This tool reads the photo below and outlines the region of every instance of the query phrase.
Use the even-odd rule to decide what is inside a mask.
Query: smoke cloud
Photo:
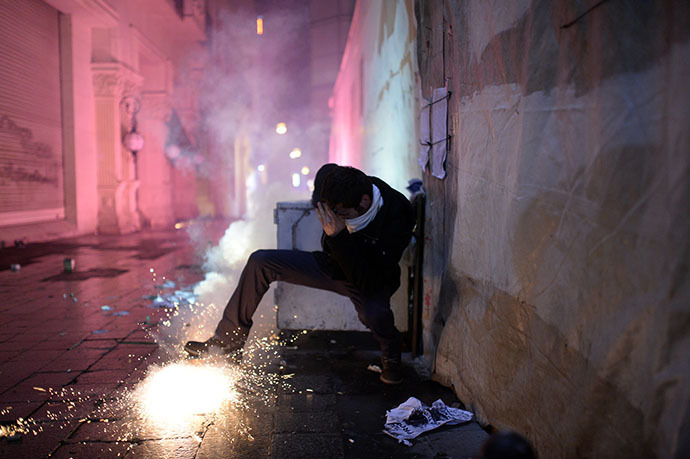
[[[208,60],[199,79],[199,64],[196,60],[189,72],[197,76],[203,118],[196,138],[203,161],[195,161],[197,173],[208,180],[214,194],[223,198],[216,202],[228,202],[228,208],[214,211],[240,217],[229,225],[217,245],[205,246],[211,238],[203,225],[190,224],[187,230],[193,245],[205,248],[203,269],[206,277],[193,288],[197,303],[189,308],[178,308],[157,339],[171,351],[179,352],[181,343],[191,339],[204,340],[212,335],[249,255],[256,249],[276,248],[276,227],[272,220],[277,201],[307,200],[310,196],[308,181],[327,157],[329,119],[311,114],[309,103],[308,71],[304,69],[308,51],[303,32],[307,15],[285,10],[264,15],[265,35],[257,38],[255,28],[256,12],[226,9],[218,12],[208,45]],[[264,336],[275,328],[275,308],[272,291],[268,291],[254,317],[254,335]],[[274,131],[277,122],[286,122],[289,133],[280,136]],[[289,154],[295,148],[301,149],[302,157],[292,159]],[[294,174],[299,174],[300,184],[295,188],[292,181]]]

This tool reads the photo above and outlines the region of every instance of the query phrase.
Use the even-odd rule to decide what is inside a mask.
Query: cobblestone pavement
[[[136,401],[128,397],[148,378],[150,367],[166,363],[170,358],[151,336],[166,318],[166,309],[152,306],[152,298],[166,281],[189,287],[202,279],[201,258],[183,231],[139,233],[120,237],[93,236],[0,249],[0,428],[0,458],[69,458],[143,457],[214,458],[221,457],[418,458],[473,457],[488,435],[475,422],[443,427],[418,437],[409,448],[382,433],[386,411],[414,396],[429,404],[440,397],[447,405],[459,404],[452,391],[417,375],[407,357],[406,382],[396,387],[384,386],[367,366],[378,362],[376,344],[370,334],[351,332],[311,332],[295,334],[296,340],[268,355],[262,375],[284,382],[254,391],[251,378],[240,391],[242,402],[216,415],[196,415],[183,427],[161,429],[149,424],[132,426]],[[182,387],[170,397],[171,404],[185,398],[193,389]],[[76,260],[75,272],[64,273],[64,257]],[[12,264],[20,264],[19,271],[10,270]]]

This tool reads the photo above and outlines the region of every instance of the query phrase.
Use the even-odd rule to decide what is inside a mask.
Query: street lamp
[[[136,115],[141,109],[141,104],[138,98],[131,96],[126,96],[120,101],[120,105],[130,122],[130,129],[124,136],[122,140],[123,145],[132,153],[134,168],[134,176],[135,180],[138,180],[137,154],[144,146],[144,139],[142,135],[137,132],[137,124]]]
[[[141,110],[141,104],[138,98],[131,96],[126,96],[121,100],[120,104],[130,120],[130,129],[123,138],[123,145],[131,152],[136,160],[136,153],[144,147],[144,139],[142,135],[137,132],[137,125],[136,114]]]

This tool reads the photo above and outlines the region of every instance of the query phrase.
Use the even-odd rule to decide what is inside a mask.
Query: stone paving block
[[[199,448],[199,441],[194,438],[146,440],[132,446],[132,447],[124,457],[154,459],[173,459],[194,458]]]
[[[67,441],[73,442],[92,441],[126,441],[135,442],[152,440],[182,438],[192,438],[204,431],[208,420],[203,416],[195,416],[180,423],[158,424],[149,419],[143,419],[133,414],[130,406],[130,412],[124,417],[120,419],[92,419],[83,423]]]
[[[96,458],[101,459],[120,458],[125,457],[130,450],[135,446],[126,442],[86,442],[84,443],[73,443],[61,445],[50,458],[62,459],[85,458]]]
[[[58,361],[61,359],[70,360],[75,359],[82,360],[90,364],[94,363],[110,350],[110,348],[92,348],[84,346],[80,343],[75,347],[67,351],[54,361]]]
[[[293,377],[288,380],[290,385],[293,389],[294,393],[304,393],[308,392],[307,389],[312,393],[326,394],[335,392],[332,377],[326,374],[312,375],[297,372]]]
[[[39,424],[42,429],[36,436],[32,433],[25,434],[17,441],[10,442],[6,439],[0,439],[0,457],[4,458],[21,459],[25,458],[32,459],[45,457],[60,446],[62,440],[66,438],[73,429],[76,423],[53,422]],[[96,456],[87,456],[90,457],[98,457]]]
[[[436,430],[422,434],[437,453],[448,457],[457,458],[471,458],[475,457],[479,454],[482,444],[488,439],[489,435],[475,423],[468,423],[468,424],[456,426],[443,426]]]
[[[128,377],[129,373],[126,369],[116,369],[112,370],[108,370],[90,370],[80,374],[76,380],[76,385],[87,385],[92,384],[96,385],[103,384],[119,383],[123,381]]]
[[[9,423],[14,422],[19,418],[26,419],[31,416],[33,418],[32,413],[40,409],[47,402],[32,402],[22,401],[19,402],[0,404],[0,423]]]
[[[40,362],[49,362],[55,360],[67,351],[63,349],[57,350],[30,350],[25,351],[10,360],[15,362],[19,361],[24,362],[30,362],[33,364]]]
[[[149,343],[137,342],[131,342],[126,340],[119,343],[116,349],[118,351],[125,352],[138,355],[148,355],[155,351],[159,349],[159,345],[153,341]]]
[[[46,373],[53,372],[58,373],[62,372],[67,373],[73,373],[77,375],[81,372],[86,371],[90,366],[94,364],[95,360],[68,358],[62,356],[57,359],[42,366],[41,365],[40,371]]]
[[[340,429],[338,418],[336,413],[331,411],[311,412],[296,412],[284,409],[282,409],[276,418],[276,423],[275,432],[280,433],[295,433],[300,432],[323,433],[339,433]]]
[[[333,459],[344,458],[343,442],[341,436],[329,434],[317,434],[292,433],[288,434],[278,434],[274,435],[271,447],[271,458],[286,459],[299,459],[307,457],[320,458],[328,458]]]
[[[380,374],[366,369],[370,365],[364,361],[359,364],[347,363],[343,363],[333,366],[332,378],[333,379],[333,391],[355,395],[366,395],[373,396],[381,393],[386,389],[379,379]]]
[[[110,381],[112,382],[98,384],[94,383],[79,384],[75,384],[64,387],[61,393],[52,395],[50,399],[55,401],[62,400],[96,400],[105,398],[116,390],[120,384],[118,381]]]
[[[345,435],[343,443],[345,451],[345,457],[355,459],[367,457],[381,459],[393,459],[424,458],[447,459],[447,456],[437,455],[435,450],[425,441],[415,441],[411,447],[405,445],[397,442],[397,440],[379,431],[378,433],[368,434],[349,433]]]
[[[380,432],[383,428],[385,422],[386,410],[385,404],[379,399],[372,399],[372,397],[365,395],[346,395],[338,398],[336,410],[340,419],[342,428],[348,431],[363,433],[370,432]]]
[[[320,352],[328,351],[356,349],[360,351],[371,350],[379,351],[379,346],[371,333],[367,332],[339,331],[329,331],[316,333],[311,332],[306,334],[299,333],[298,338],[294,343],[301,351],[310,350]],[[289,334],[293,331],[284,330],[283,334]]]
[[[336,395],[332,394],[321,394],[306,392],[299,394],[283,394],[278,397],[278,408],[288,407],[295,412],[319,412],[334,409],[336,404]]]
[[[118,343],[117,339],[103,339],[99,337],[97,338],[93,335],[89,335],[79,346],[80,348],[85,349],[89,349],[102,350],[109,351],[117,347]]]
[[[69,442],[92,442],[99,441],[103,442],[126,441],[130,441],[133,437],[132,433],[134,429],[128,421],[118,420],[111,421],[95,419],[96,420],[88,420],[81,422],[79,427],[68,439]]]
[[[133,331],[125,338],[125,342],[146,342],[155,343],[155,341],[151,335],[151,332],[148,330],[142,329],[138,329]],[[145,321],[145,316],[148,315],[150,319],[150,314],[144,314],[143,318]]]
[[[12,329],[4,329],[0,331],[0,343],[1,343],[13,338],[19,334],[18,330]],[[16,307],[10,303],[3,302],[1,303],[6,307],[2,308],[11,311]]]
[[[8,350],[0,350],[0,364],[1,364],[12,359],[22,352],[22,350],[20,350],[16,349],[11,346],[8,346]],[[1,348],[1,343],[0,346]]]
[[[131,332],[131,328],[124,324],[118,324],[114,326],[108,323],[95,328],[92,332],[92,336],[97,336],[101,338],[107,338],[119,340],[125,339]]]
[[[75,375],[63,374],[49,374],[37,373],[14,386],[0,395],[0,401],[6,402],[29,401],[43,401],[48,399],[51,393],[61,390],[63,386],[74,380]]]
[[[95,411],[95,405],[93,401],[73,402],[75,401],[54,401],[50,400],[41,405],[31,416],[36,422],[75,420],[87,419]]]
[[[3,386],[13,386],[29,377],[42,367],[42,363],[36,362],[15,361],[13,362],[5,362],[0,367],[0,378],[2,378]]]
[[[142,362],[141,365],[131,370],[125,379],[122,385],[125,389],[131,390],[135,388],[139,383],[145,379],[148,373],[148,366],[146,362]]]
[[[230,410],[214,420],[214,428],[230,433],[237,432],[247,433],[253,436],[269,436],[275,429],[275,416],[273,412],[258,412],[244,409],[238,409]]]
[[[233,434],[225,432],[209,431],[205,435],[197,453],[196,459],[238,458],[247,459],[264,459],[268,457],[276,457],[271,455],[271,438],[267,435],[250,435],[237,433]]]
[[[67,340],[69,344],[69,348],[72,348],[76,344],[81,342],[88,337],[88,333],[83,331],[66,329],[66,328],[59,331],[58,334],[62,336]],[[66,323],[63,320],[63,325],[69,325],[72,320],[71,320]]]
[[[155,350],[151,347],[147,348],[139,347],[133,347],[123,348],[119,346],[118,347],[104,355],[96,362],[92,366],[90,370],[94,371],[101,370],[108,370],[123,369],[131,371],[141,365],[143,361],[150,353]]]
[[[55,341],[43,341],[35,343],[28,351],[34,352],[53,351],[61,351],[58,355],[58,357],[68,351],[73,344],[74,343],[63,340],[57,340]]]
[[[243,392],[238,387],[238,393],[240,398],[242,411],[254,416],[260,415],[265,413],[272,414],[275,410],[275,408],[278,403],[278,399],[279,395],[274,391],[270,391],[264,394],[260,397],[250,392]]]

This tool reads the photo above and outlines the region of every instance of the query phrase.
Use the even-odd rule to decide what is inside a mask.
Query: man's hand
[[[334,236],[347,227],[344,220],[333,212],[328,206],[324,206],[320,201],[317,205],[316,212],[318,218],[325,233],[329,236]]]

